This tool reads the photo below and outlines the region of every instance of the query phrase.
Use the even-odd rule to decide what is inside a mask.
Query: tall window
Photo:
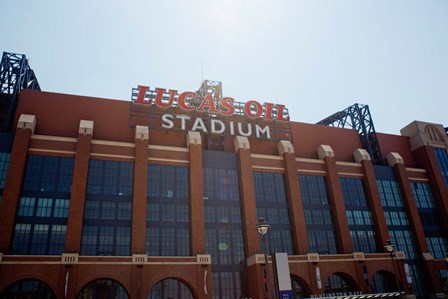
[[[291,228],[288,213],[288,205],[285,190],[284,174],[278,173],[254,172],[254,180],[256,200],[257,210],[257,217],[263,217],[271,227],[267,241],[267,252],[286,252],[291,255],[293,254],[293,248],[291,236]]]
[[[448,156],[447,149],[443,148],[434,148],[439,164],[442,174],[443,177],[445,181],[446,186],[448,186]]]
[[[148,169],[147,198],[147,215],[146,246],[147,254],[151,256],[186,256],[190,255],[189,204],[188,167],[184,166],[174,166],[154,164],[149,164]]]
[[[425,277],[421,270],[422,262],[418,253],[415,239],[411,229],[408,216],[405,209],[404,204],[399,185],[395,178],[393,168],[385,166],[375,166],[375,170],[377,178],[377,183],[389,233],[392,243],[396,246],[396,250],[405,252],[409,265],[413,283],[414,290],[419,297],[425,297],[428,293],[428,289],[425,283]]]
[[[400,190],[397,181],[378,180],[377,182],[380,193],[381,200],[385,213],[386,221],[389,231],[392,243],[393,243],[397,246],[397,250],[404,251],[408,259],[417,259],[418,255],[415,241],[411,229],[408,216],[405,210]]]
[[[236,155],[232,153],[209,151],[204,151],[203,158],[204,205],[205,209],[206,249],[211,256],[212,264],[213,298],[240,298],[241,292],[241,273],[243,272],[244,256],[243,240],[238,177],[236,159]]]
[[[411,184],[412,191],[419,211],[420,217],[426,237],[426,241],[430,251],[434,258],[441,259],[445,258],[448,253],[448,243],[437,210],[432,192],[429,183],[413,182]]]
[[[328,197],[325,177],[319,176],[313,176],[299,175],[299,181],[302,195],[308,238],[310,252],[325,254],[337,254],[337,248],[335,238],[336,234],[332,214],[332,209]]]
[[[67,226],[67,220],[70,201],[70,196],[74,159],[72,158],[40,156],[30,155],[28,158],[26,172],[16,217],[12,250],[13,254],[58,255],[62,253],[64,249]]]
[[[2,198],[3,190],[5,186],[6,177],[9,164],[10,157],[10,153],[6,153],[0,152],[0,202],[1,204]]]
[[[88,177],[81,246],[81,255],[106,255],[123,256],[130,255],[132,204],[133,170],[133,163],[101,160],[90,160]]]
[[[348,222],[350,230],[350,233],[355,251],[370,253],[376,253],[377,249],[375,241],[375,229],[371,210],[366,198],[364,189],[362,179],[348,178],[340,178],[340,183],[342,188]]]

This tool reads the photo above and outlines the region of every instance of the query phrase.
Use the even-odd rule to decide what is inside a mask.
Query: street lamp
[[[384,247],[386,252],[387,252],[390,254],[394,270],[395,274],[395,279],[399,294],[399,298],[402,298],[401,291],[401,289],[398,278],[399,272],[398,274],[399,269],[396,268],[396,264],[394,260],[395,252],[394,246],[391,242],[390,240],[387,240],[385,245]]]
[[[267,252],[266,239],[266,235],[270,229],[270,225],[266,223],[263,217],[259,217],[258,221],[256,226],[259,233],[262,238],[262,244],[264,256],[265,264],[265,287],[264,285],[265,291],[265,298],[269,298],[269,272],[268,263]]]

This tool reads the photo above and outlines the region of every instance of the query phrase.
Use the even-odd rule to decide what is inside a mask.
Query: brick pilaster
[[[422,146],[414,151],[414,154],[417,155],[418,159],[423,165],[426,168],[432,191],[433,191],[434,197],[439,213],[441,222],[444,227],[445,231],[448,232],[448,190],[441,172],[440,166],[433,147],[429,146]]]
[[[420,219],[418,210],[412,191],[410,183],[404,163],[395,163],[393,167],[394,167],[399,185],[403,199],[405,208],[409,218],[410,225],[416,239],[418,249],[421,254],[429,252],[426,242],[425,236],[422,224]]]
[[[244,250],[246,259],[256,253],[260,252],[259,239],[259,235],[256,228],[257,223],[256,206],[255,193],[252,168],[250,145],[248,139],[245,137],[237,136],[234,143],[235,151],[238,157],[238,163],[239,185],[241,200],[241,210],[243,225]]]
[[[189,131],[187,137],[187,145],[189,149],[189,180],[190,202],[190,233],[191,255],[195,255],[199,253],[206,253],[205,238],[204,199],[203,188],[203,172],[202,149],[202,145],[200,133]]]
[[[321,150],[322,144],[318,149],[320,158],[324,160],[328,186],[330,205],[331,203],[332,213],[336,231],[336,235],[339,253],[353,253],[353,247],[350,235],[350,231],[348,223],[341,185],[340,184],[335,161],[334,154],[328,145],[325,150]]]
[[[133,193],[132,216],[132,235],[131,254],[142,254],[146,253],[146,220],[147,198],[147,187],[148,165],[148,143],[149,131],[148,127],[140,126],[136,126],[135,147],[134,172]]]
[[[355,161],[361,164],[364,176],[363,182],[365,190],[372,214],[375,226],[377,248],[380,249],[386,244],[386,241],[390,239],[386,220],[383,207],[381,203],[381,200],[376,178],[373,165],[370,156],[366,150],[362,149],[357,149],[354,153]]]
[[[65,245],[65,252],[74,253],[80,253],[84,212],[85,199],[86,193],[90,151],[93,132],[93,121],[89,121],[81,120],[79,130],[73,175],[72,188],[70,199],[70,205],[68,218],[66,242]]]
[[[289,217],[291,222],[292,236],[295,254],[304,254],[308,253],[309,249],[303,204],[301,195],[297,169],[294,151],[294,149],[291,143],[287,141],[281,141],[278,146],[279,154],[283,156],[285,169],[286,188],[289,208]]]
[[[15,134],[14,142],[10,158],[9,166],[4,188],[0,211],[0,252],[9,253],[12,241],[14,231],[15,217],[19,202],[21,190],[26,168],[28,147],[29,147],[31,137],[34,131],[36,120],[35,115],[27,115],[21,114]]]
[[[428,274],[427,280],[430,284],[431,288],[435,290],[440,289],[438,275],[433,265],[433,258],[429,252],[429,249],[427,244],[425,235],[414,196],[413,195],[410,183],[404,162],[398,162],[396,159],[397,162],[393,164],[389,162],[395,169],[397,178],[403,198],[404,204],[409,220],[410,225],[417,243],[417,250],[419,251],[419,255],[425,259],[424,264]],[[388,155],[399,155],[396,153],[391,153]]]

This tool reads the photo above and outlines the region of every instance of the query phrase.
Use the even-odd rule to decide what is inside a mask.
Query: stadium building
[[[315,124],[307,124],[289,120],[289,110],[284,105],[259,101],[243,102],[223,95],[221,82],[205,81],[196,92],[139,86],[133,90],[131,102],[46,92],[42,91],[24,55],[4,53],[1,67],[0,200],[0,298],[301,298],[331,297],[336,298],[416,298],[443,297],[443,286],[448,277],[448,136],[443,125],[415,120],[403,128],[400,136],[375,132],[368,106],[356,104]],[[273,256],[281,252],[287,254],[285,266]],[[279,282],[283,273],[289,274],[287,285]]]

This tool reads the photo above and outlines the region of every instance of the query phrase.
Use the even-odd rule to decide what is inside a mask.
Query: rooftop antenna
[[[205,81],[204,80],[204,75],[203,66],[203,62],[201,62],[202,75],[201,82]]]

